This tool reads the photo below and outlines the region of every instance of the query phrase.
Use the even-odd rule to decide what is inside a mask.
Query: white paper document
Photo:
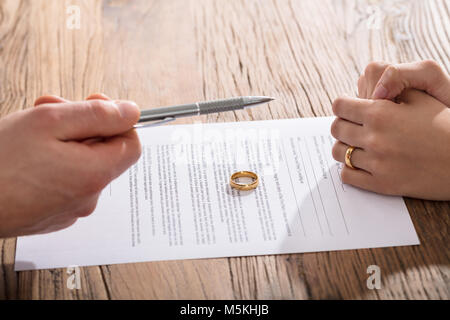
[[[179,259],[189,259],[308,252],[408,245],[417,245],[419,241],[406,207],[402,198],[385,196],[361,190],[342,183],[340,177],[341,165],[332,158],[331,151],[334,141],[329,132],[333,118],[307,118],[301,119],[168,126],[138,130],[144,150],[139,162],[110,184],[102,193],[96,210],[91,216],[81,219],[70,228],[55,233],[18,238],[15,270],[38,269]],[[250,191],[238,191],[230,187],[229,180],[233,172],[246,170],[257,173],[261,179],[257,189]]]

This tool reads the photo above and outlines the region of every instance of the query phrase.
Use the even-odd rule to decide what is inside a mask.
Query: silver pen
[[[262,96],[245,96],[234,98],[210,101],[191,103],[193,104],[186,104],[167,107],[162,107],[144,110],[141,111],[141,115],[137,125],[133,126],[136,128],[155,126],[161,125],[174,120],[177,118],[195,116],[214,113],[239,110],[267,103],[275,99],[274,98]],[[153,122],[154,123],[148,123],[146,122]]]

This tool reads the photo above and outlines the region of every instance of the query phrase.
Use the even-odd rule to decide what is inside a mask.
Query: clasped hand
[[[333,111],[337,117],[331,128],[332,135],[338,140],[333,147],[333,156],[336,160],[344,163],[345,153],[349,145],[357,147],[352,155],[352,163],[358,170],[343,166],[342,175],[342,182],[383,194],[405,196],[437,200],[450,200],[450,78],[434,61],[421,61],[423,62],[395,65],[380,63],[370,63],[358,82],[358,98],[340,97],[333,102]]]

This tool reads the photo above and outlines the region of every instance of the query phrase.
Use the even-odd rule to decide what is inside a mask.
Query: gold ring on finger
[[[355,149],[355,147],[351,146],[349,146],[346,151],[345,156],[345,162],[346,166],[352,169],[356,169],[353,165],[351,159],[353,152]]]

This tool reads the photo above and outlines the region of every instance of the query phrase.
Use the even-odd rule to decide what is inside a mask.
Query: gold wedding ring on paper
[[[355,149],[355,147],[351,146],[349,146],[346,151],[345,156],[345,163],[349,168],[356,169],[352,164],[351,160],[352,154]]]
[[[259,182],[258,176],[254,173],[249,171],[240,171],[233,174],[230,179],[230,184],[232,188],[243,191],[247,191],[255,189],[258,186]],[[237,177],[238,178],[243,178],[241,177],[251,178],[253,181],[249,184],[244,184],[236,182]]]

